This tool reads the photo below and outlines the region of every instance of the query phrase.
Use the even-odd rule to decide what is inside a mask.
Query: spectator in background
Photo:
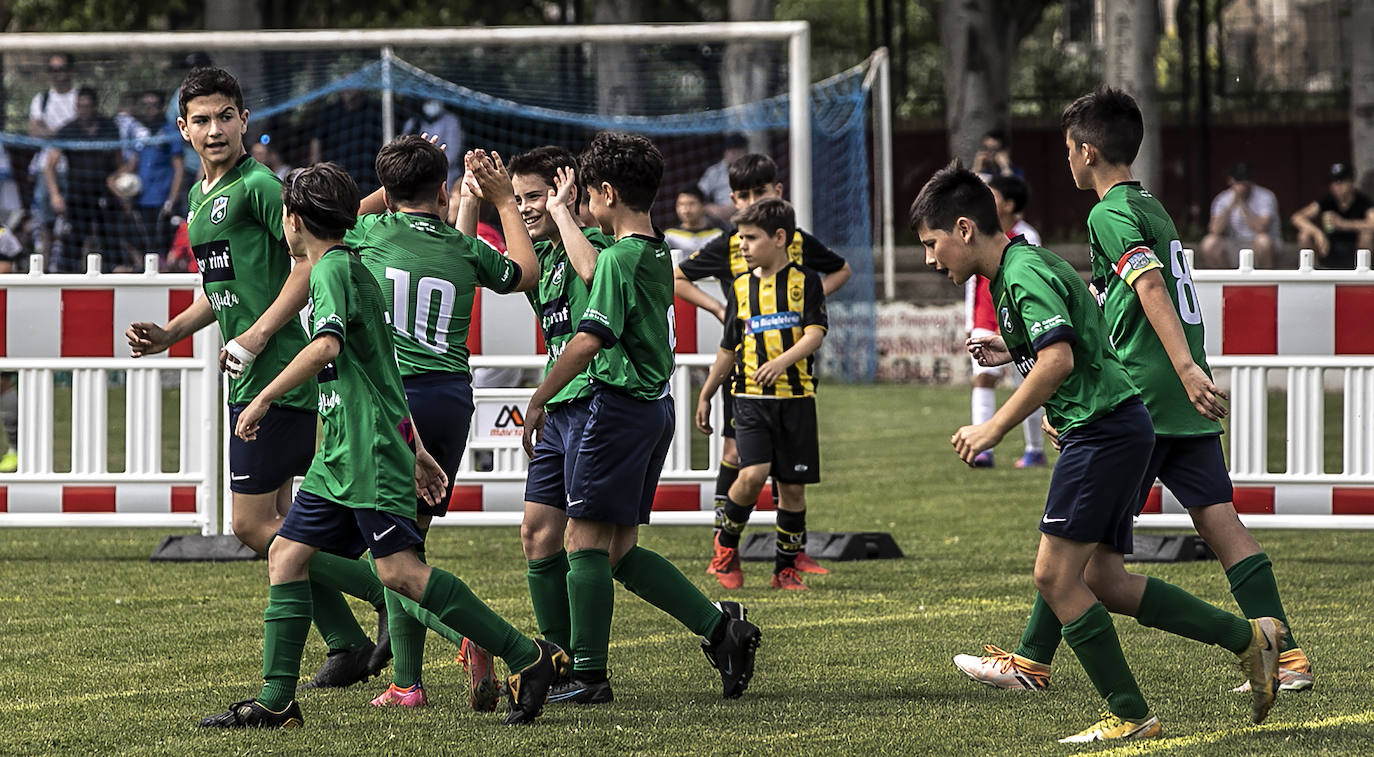
[[[748,152],[748,140],[743,134],[731,133],[726,136],[721,160],[707,168],[699,180],[697,185],[705,197],[706,212],[717,224],[728,224],[736,211],[731,198],[731,191],[729,183],[729,165],[743,156]]]
[[[985,182],[995,176],[1021,176],[1021,171],[1012,162],[1004,133],[999,130],[988,131],[982,138],[980,150],[976,153],[972,170],[980,176]]]
[[[149,90],[139,94],[137,105],[137,119],[131,130],[134,157],[133,165],[140,179],[141,189],[134,202],[139,228],[137,238],[139,252],[166,253],[175,230],[170,221],[175,207],[183,191],[184,165],[181,135],[175,124],[165,121],[165,98],[159,91]]]
[[[674,266],[686,258],[724,231],[706,214],[706,197],[697,186],[688,186],[678,192],[675,207],[678,224],[664,231],[665,238],[672,252]]]
[[[310,146],[310,164],[327,161],[338,163],[356,182],[364,197],[380,187],[374,165],[375,157],[382,144],[382,116],[380,103],[361,90],[350,89],[340,92],[338,101],[326,105],[318,113]]]
[[[1255,255],[1254,263],[1257,268],[1273,268],[1281,239],[1277,201],[1273,192],[1253,182],[1249,165],[1241,161],[1233,167],[1228,178],[1228,187],[1216,196],[1212,203],[1208,232],[1201,241],[1199,266],[1206,268],[1235,268],[1238,264],[1239,249],[1251,248]]]
[[[447,110],[441,100],[429,99],[422,104],[422,117],[414,117],[407,119],[402,128],[402,134],[426,134],[437,139],[437,144],[443,146],[448,163],[447,183],[450,195],[456,190],[465,170],[463,162],[464,150],[463,144],[464,140],[460,122],[457,116]]]
[[[266,134],[260,139],[252,143],[249,152],[253,159],[267,167],[282,180],[293,168],[282,159],[280,151],[271,141]]]
[[[127,169],[118,146],[119,132],[114,120],[99,114],[97,93],[91,87],[83,87],[78,91],[76,119],[59,129],[53,137],[59,141],[109,141],[112,147],[92,149],[51,149],[45,164],[44,173],[53,212],[65,217],[70,236],[63,247],[65,254],[51,257],[47,266],[50,272],[75,272],[79,270],[80,254],[84,251],[117,251],[121,249],[120,230],[116,227],[126,205],[113,195],[112,184],[115,175]],[[68,168],[67,185],[65,192],[59,184],[57,165],[65,158]]]
[[[1291,219],[1298,232],[1298,247],[1315,249],[1321,267],[1335,269],[1354,269],[1356,261],[1356,250],[1374,248],[1374,206],[1369,197],[1355,188],[1353,168],[1347,163],[1335,163],[1329,170],[1329,190],[1325,195],[1294,213]]]
[[[28,128],[29,136],[41,139],[53,139],[58,131],[76,118],[77,92],[73,85],[72,56],[66,52],[49,55],[47,69],[51,82],[48,89],[35,95],[30,104]],[[48,255],[53,255],[53,226],[57,213],[52,209],[45,170],[52,152],[46,148],[35,152],[24,151],[16,154],[16,161],[27,159],[27,171],[18,162],[15,166],[15,177],[21,180],[20,189],[21,199],[28,207],[30,198],[37,217],[37,244],[40,251]],[[59,160],[55,167],[59,186],[66,180],[66,163]]]

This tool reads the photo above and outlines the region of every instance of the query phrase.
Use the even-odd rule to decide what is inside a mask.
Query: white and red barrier
[[[18,472],[0,475],[0,526],[124,526],[199,527],[205,535],[216,532],[219,416],[218,336],[210,329],[174,346],[168,353],[135,360],[129,357],[123,333],[130,321],[145,320],[163,323],[194,301],[200,277],[186,274],[99,274],[99,256],[90,256],[87,274],[46,275],[41,273],[0,276],[0,372],[18,373]],[[55,403],[59,375],[70,373],[70,470],[54,470]],[[162,420],[164,383],[179,385],[179,460],[174,471],[164,472]],[[108,452],[109,426],[111,381],[124,386],[124,470],[112,470]],[[36,255],[32,267],[41,272],[41,260]],[[149,271],[156,270],[156,256],[151,256]]]
[[[1192,277],[1205,326],[1209,361],[1220,382],[1229,384],[1231,415],[1228,464],[1235,489],[1235,506],[1248,526],[1284,528],[1374,528],[1374,328],[1374,274],[1370,273],[1370,251],[1360,251],[1355,270],[1314,270],[1312,251],[1303,250],[1298,270],[1254,270],[1250,250],[1242,250],[1237,270],[1194,270]],[[1329,389],[1342,394],[1342,462],[1340,471],[1324,470],[1325,398]],[[1171,493],[1157,485],[1138,524],[1144,527],[1182,527],[1192,523]],[[1274,395],[1286,397],[1286,458],[1281,470],[1268,469],[1269,399]]]

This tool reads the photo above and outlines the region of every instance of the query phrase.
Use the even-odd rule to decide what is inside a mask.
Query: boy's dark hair
[[[986,183],[974,173],[964,168],[961,162],[956,159],[933,175],[924,186],[911,206],[909,220],[911,230],[916,231],[923,225],[930,230],[952,231],[959,216],[972,219],[980,233],[1001,235],[994,197]]]
[[[212,67],[198,67],[189,72],[178,91],[178,108],[180,116],[185,119],[189,102],[198,97],[222,94],[232,101],[239,112],[244,109],[242,91],[236,78],[223,69]]]
[[[785,243],[790,243],[796,231],[795,212],[791,204],[784,200],[776,198],[769,198],[755,202],[734,215],[732,222],[736,227],[747,225],[759,228],[771,237],[779,230],[783,230]]]
[[[1063,111],[1060,121],[1061,131],[1076,143],[1092,144],[1104,160],[1111,164],[1129,166],[1136,158],[1144,134],[1143,117],[1134,99],[1124,91],[1103,85],[1090,93],[1079,97]]]
[[[778,169],[777,164],[769,156],[757,153],[749,153],[731,163],[728,168],[728,178],[730,189],[734,191],[748,190],[777,183]]]
[[[99,103],[99,96],[97,91],[94,87],[88,86],[83,86],[77,89],[77,98],[88,98],[92,100],[93,104],[98,105]]]
[[[578,169],[577,159],[570,151],[562,147],[549,145],[535,148],[512,158],[507,166],[508,173],[513,177],[517,175],[536,176],[543,180],[550,188],[554,187],[558,168]],[[584,179],[581,175],[576,177],[579,184],[583,183]]]
[[[1022,213],[1029,202],[1029,187],[1024,180],[1014,175],[997,175],[988,180],[988,185],[1002,195],[1005,199],[1011,203],[1013,213]]]
[[[663,158],[657,147],[647,139],[641,136],[618,132],[603,131],[598,133],[578,160],[579,182],[586,187],[598,187],[603,183],[611,184],[629,209],[647,213],[651,208],[662,180]]]
[[[397,137],[379,150],[373,163],[378,179],[394,203],[403,204],[426,204],[434,199],[439,188],[448,178],[448,162],[443,150],[426,139],[414,134]]]
[[[706,195],[697,185],[688,185],[678,190],[677,196],[688,195],[693,197],[704,204],[706,203]]]
[[[320,239],[339,239],[355,225],[361,197],[359,189],[350,175],[336,163],[326,162],[290,171],[283,184],[282,197],[284,212],[299,214],[308,232]]]

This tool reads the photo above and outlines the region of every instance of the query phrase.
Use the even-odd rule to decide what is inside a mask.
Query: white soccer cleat
[[[974,680],[999,689],[1014,690],[1043,691],[1050,687],[1050,666],[1003,650],[993,645],[984,645],[988,656],[957,655],[952,659],[957,668]]]

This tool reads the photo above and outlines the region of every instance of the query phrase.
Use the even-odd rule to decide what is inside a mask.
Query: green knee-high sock
[[[432,568],[430,577],[418,605],[433,613],[441,623],[461,633],[483,648],[504,659],[511,671],[518,672],[538,661],[541,653],[537,645],[518,631],[475,596],[462,580],[440,568]]]
[[[1252,638],[1252,631],[1248,621],[1218,608],[1196,597],[1183,589],[1151,576],[1140,601],[1137,619],[1141,625],[1153,627],[1209,644],[1215,644],[1238,654],[1247,648]]]
[[[1263,551],[1240,560],[1226,571],[1232,594],[1246,618],[1277,617],[1288,627],[1288,634],[1281,649],[1285,651],[1297,647],[1279,593],[1270,560]]]
[[[567,579],[571,619],[571,639],[573,658],[574,672],[596,673],[606,671],[614,595],[608,551],[598,549],[581,549],[569,554],[569,571]]]
[[[612,569],[612,576],[630,591],[673,617],[694,633],[709,639],[725,616],[709,599],[670,562],[656,552],[635,545]]]
[[[401,612],[416,620],[457,647],[461,647],[463,640],[462,634],[444,624],[431,612],[421,607],[412,600],[388,590],[386,598],[388,634],[392,633],[391,620],[393,616],[393,603],[398,602]],[[426,554],[423,541],[416,549],[416,556],[422,563],[426,562]],[[375,576],[376,572],[375,561],[369,554],[368,558]],[[427,529],[421,531],[422,538],[427,537]]]
[[[1062,625],[1038,591],[1034,603],[1015,654],[1047,665],[1051,663],[1062,636]]]
[[[721,532],[724,522],[724,509],[730,488],[738,477],[739,467],[737,463],[730,463],[722,460],[719,464],[714,495],[714,524],[713,539]]]
[[[370,641],[366,633],[359,624],[351,608],[341,592],[311,579],[309,583],[313,604],[313,620],[320,634],[331,651],[353,649],[363,646]]]
[[[318,550],[309,562],[309,572],[312,581],[365,601],[375,608],[381,608],[385,603],[384,590],[369,560],[345,558]]]
[[[1063,626],[1062,637],[1076,655],[1098,692],[1108,703],[1109,710],[1121,718],[1138,719],[1146,717],[1150,710],[1126,661],[1110,615],[1099,601],[1077,619]]]
[[[405,610],[401,595],[387,588],[385,595],[387,610],[387,621],[393,660],[393,684],[403,688],[410,687],[419,682],[421,677],[426,629],[425,625]]]
[[[267,709],[278,712],[285,708],[294,698],[301,660],[311,621],[312,603],[310,582],[303,580],[271,585],[269,589],[269,602],[264,614],[263,687],[257,699]]]
[[[560,550],[557,554],[544,558],[528,561],[526,575],[535,616],[540,633],[544,638],[568,650],[571,646],[571,624],[567,578],[570,566],[566,550]]]

